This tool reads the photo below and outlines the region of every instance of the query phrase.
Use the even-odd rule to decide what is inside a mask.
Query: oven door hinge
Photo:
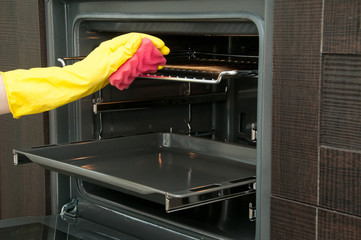
[[[75,197],[72,201],[64,205],[61,210],[60,215],[63,220],[72,224],[76,224],[78,216],[78,199],[76,198]]]
[[[252,205],[254,204],[250,203],[249,204],[249,220],[251,221],[255,221],[256,219],[256,207]]]

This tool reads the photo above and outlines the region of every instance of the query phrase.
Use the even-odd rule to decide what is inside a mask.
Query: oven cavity
[[[167,64],[155,73],[141,75],[124,91],[109,85],[103,89],[68,106],[64,112],[60,109],[58,113],[65,113],[68,126],[64,134],[69,138],[60,145],[14,151],[16,163],[35,162],[51,170],[58,172],[63,185],[69,187],[63,197],[68,199],[69,210],[62,215],[85,219],[98,224],[106,222],[108,227],[138,239],[255,239],[257,219],[256,205],[258,190],[258,169],[261,125],[260,116],[260,77],[262,73],[261,36],[255,22],[247,18],[247,14],[240,15],[223,12],[213,14],[190,13],[185,17],[153,13],[152,17],[146,14],[140,18],[105,14],[100,14],[80,16],[68,22],[74,24],[67,29],[67,50],[57,57],[63,66],[79,61],[103,41],[128,32],[143,32],[161,38],[172,51],[166,56]],[[79,11],[92,7],[85,4],[79,6]]]

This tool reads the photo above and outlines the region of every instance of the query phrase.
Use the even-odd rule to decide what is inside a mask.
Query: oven
[[[128,89],[120,91],[110,85],[90,96],[49,112],[51,145],[31,148],[14,150],[14,164],[23,164],[32,162],[51,170],[51,201],[53,216],[30,222],[46,227],[44,235],[59,238],[65,236],[80,239],[267,239],[269,228],[270,151],[271,122],[272,1],[259,0],[255,1],[226,0],[222,1],[152,1],[47,0],[46,5],[48,64],[62,66],[71,64],[85,56],[103,41],[128,32],[144,32],[161,38],[172,51],[167,57],[167,65],[156,73],[143,75],[136,79]]]

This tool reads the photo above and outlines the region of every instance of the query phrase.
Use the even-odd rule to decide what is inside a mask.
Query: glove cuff
[[[2,78],[4,90],[5,95],[0,97],[1,101],[6,101],[7,104],[10,111],[13,115],[14,118],[19,118],[19,116],[17,117],[14,115],[12,107],[10,103],[11,103],[10,94],[9,90],[8,92],[8,87],[6,73],[4,72],[0,72],[0,74]]]

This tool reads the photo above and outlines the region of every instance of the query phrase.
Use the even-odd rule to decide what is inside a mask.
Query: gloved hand
[[[14,118],[18,118],[23,115],[39,113],[56,108],[88,95],[104,87],[109,83],[108,78],[115,71],[125,62],[134,55],[140,45],[143,38],[149,38],[162,54],[168,54],[169,50],[165,45],[163,41],[158,38],[146,34],[136,33],[131,33],[119,36],[111,40],[102,43],[83,60],[72,65],[66,66],[62,68],[58,67],[36,68],[25,70],[15,70],[7,72],[0,72],[3,78],[10,110]]]
[[[147,73],[152,73],[157,71],[160,66],[164,66],[166,64],[166,60],[163,55],[155,46],[150,39],[146,38],[141,40],[142,42],[136,53],[122,65],[121,65],[117,71],[112,74],[109,78],[110,84],[116,87],[121,90],[128,88],[135,78],[142,74]]]

